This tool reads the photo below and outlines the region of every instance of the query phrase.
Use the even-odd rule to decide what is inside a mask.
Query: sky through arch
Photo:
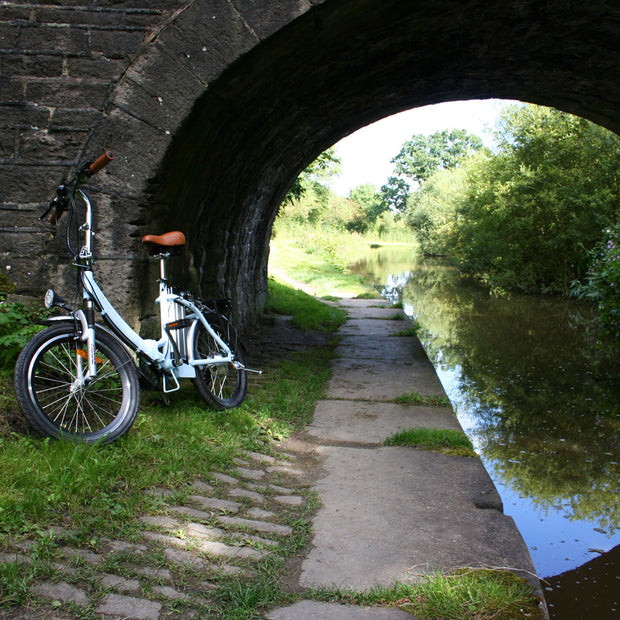
[[[337,156],[341,159],[341,174],[332,180],[331,188],[338,195],[347,196],[351,188],[364,184],[374,184],[378,189],[387,181],[393,170],[392,158],[397,155],[405,141],[415,134],[423,134],[428,135],[444,129],[463,129],[482,138],[485,145],[491,146],[492,140],[488,130],[494,127],[499,114],[504,106],[515,102],[496,99],[484,99],[441,103],[405,111],[385,118],[362,128],[338,142],[335,146]]]

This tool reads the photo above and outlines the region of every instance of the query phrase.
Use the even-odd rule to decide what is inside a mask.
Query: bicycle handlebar
[[[70,182],[60,185],[57,189],[56,194],[49,204],[45,212],[38,218],[40,221],[46,218],[53,209],[54,211],[50,217],[50,222],[53,224],[57,223],[64,213],[69,207],[68,203],[73,201],[73,195],[83,180],[97,173],[110,163],[114,158],[112,151],[107,151],[90,164],[85,164]]]
[[[115,158],[111,151],[107,151],[94,161],[88,168],[90,175],[96,174]]]

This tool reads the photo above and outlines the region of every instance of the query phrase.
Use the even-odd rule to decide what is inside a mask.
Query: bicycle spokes
[[[117,372],[111,367],[110,360],[97,354],[98,376],[89,382],[85,381],[82,362],[87,358],[86,352],[64,343],[56,347],[49,349],[43,357],[34,378],[33,385],[39,404],[48,418],[61,429],[75,433],[91,433],[107,426],[114,417],[122,402],[122,387]]]

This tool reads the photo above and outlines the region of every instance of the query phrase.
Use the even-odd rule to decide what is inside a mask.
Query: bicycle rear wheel
[[[206,403],[218,409],[229,409],[239,406],[245,398],[247,390],[247,374],[245,370],[236,368],[231,362],[200,367],[196,366],[196,376],[193,380],[194,385],[201,396]],[[195,359],[203,359],[221,352],[219,346],[203,325],[200,323],[197,327],[192,345]],[[236,338],[231,339],[229,333],[233,331],[226,328],[227,320],[221,316],[220,327],[213,325],[219,335],[233,351],[235,361],[244,363],[240,344]]]
[[[18,403],[26,421],[37,431],[54,438],[68,438],[80,441],[109,443],[117,439],[129,430],[135,419],[139,407],[140,393],[138,376],[132,359],[122,346],[110,335],[100,329],[96,329],[96,351],[97,377],[87,384],[80,380],[87,365],[86,344],[76,337],[74,326],[69,323],[50,327],[36,335],[25,347],[17,360],[15,372],[15,388]]]

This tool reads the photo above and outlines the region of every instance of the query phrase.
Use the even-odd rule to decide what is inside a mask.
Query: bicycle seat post
[[[160,280],[164,283],[166,283],[166,281],[165,262],[169,255],[168,253],[162,253],[159,255],[160,263]]]

